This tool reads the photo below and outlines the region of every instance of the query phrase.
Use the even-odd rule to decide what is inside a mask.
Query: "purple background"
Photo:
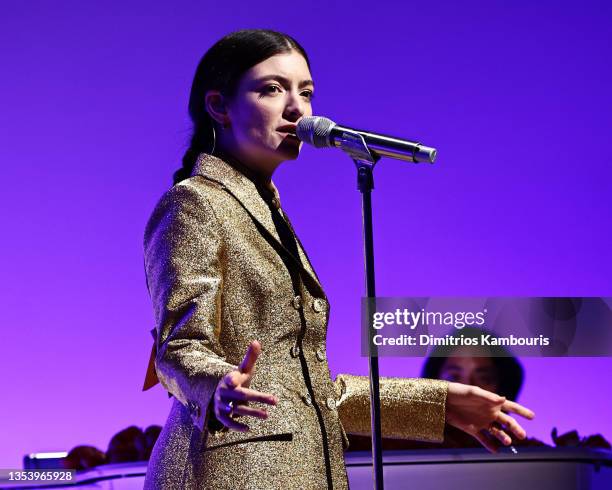
[[[484,295],[610,295],[612,235],[610,197],[612,189],[612,72],[610,60],[612,7],[609,2],[343,2],[112,2],[2,1],[0,20],[0,81],[2,252],[1,256],[2,340],[2,381],[0,467],[19,467],[23,453],[46,450],[66,450],[82,442],[105,449],[112,434],[129,425],[164,424],[170,402],[161,388],[140,392],[151,345],[152,309],[145,286],[142,252],[142,230],[155,203],[168,187],[191,131],[186,109],[193,72],[203,52],[226,32],[245,27],[269,27],[291,33],[311,55],[316,86],[315,113],[361,128],[403,136],[439,148],[437,165],[412,165],[384,159],[377,168],[374,207],[378,294],[387,296]],[[300,160],[282,165],[275,178],[284,204],[320,275],[332,303],[329,339],[331,373],[367,374],[367,360],[359,355],[359,307],[363,286],[360,202],[352,163],[338,151],[305,148]],[[582,435],[600,432],[611,440],[610,359],[526,359],[527,380],[520,401],[536,411],[538,420],[524,424],[531,434],[548,442],[551,428],[578,429]],[[384,375],[417,376],[421,367],[418,359],[385,359],[380,366]]]

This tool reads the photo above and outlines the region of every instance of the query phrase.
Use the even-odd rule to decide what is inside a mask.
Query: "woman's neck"
[[[262,183],[267,184],[271,181],[271,175],[267,175],[263,172],[250,166],[245,164],[240,160],[228,152],[218,148],[214,153],[214,155],[220,158],[253,181],[257,181]]]

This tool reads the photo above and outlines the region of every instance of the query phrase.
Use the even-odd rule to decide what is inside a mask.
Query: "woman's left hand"
[[[476,438],[485,448],[494,453],[498,450],[500,443],[507,446],[512,443],[511,434],[519,439],[523,439],[527,436],[525,431],[517,421],[507,413],[515,413],[530,420],[534,418],[535,413],[519,404],[493,393],[478,387],[449,381],[446,408],[446,422],[451,425],[460,429]]]

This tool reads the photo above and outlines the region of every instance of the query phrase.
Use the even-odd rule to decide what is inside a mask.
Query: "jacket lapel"
[[[273,241],[275,247],[284,251],[305,274],[323,291],[322,287],[299,240],[295,234],[298,245],[299,258],[295,257],[282,243],[274,225],[268,206],[261,197],[254,183],[248,178],[223,160],[213,155],[201,153],[194,166],[192,175],[200,175],[221,185],[236,198],[259,227],[269,240]],[[273,189],[278,198],[276,187],[272,184]],[[294,229],[289,225],[292,231]]]

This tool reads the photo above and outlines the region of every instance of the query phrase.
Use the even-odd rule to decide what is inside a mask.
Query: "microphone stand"
[[[362,195],[362,216],[364,245],[366,298],[367,296],[366,312],[368,320],[368,327],[369,348],[368,352],[369,364],[370,398],[373,471],[374,490],[384,490],[383,470],[379,380],[378,350],[372,339],[374,332],[371,324],[373,304],[376,296],[375,287],[372,215],[371,192],[374,187],[373,178],[373,168],[380,157],[370,152],[362,135],[358,133],[346,131],[343,136],[340,146],[353,160],[357,169],[357,179],[358,189]]]

